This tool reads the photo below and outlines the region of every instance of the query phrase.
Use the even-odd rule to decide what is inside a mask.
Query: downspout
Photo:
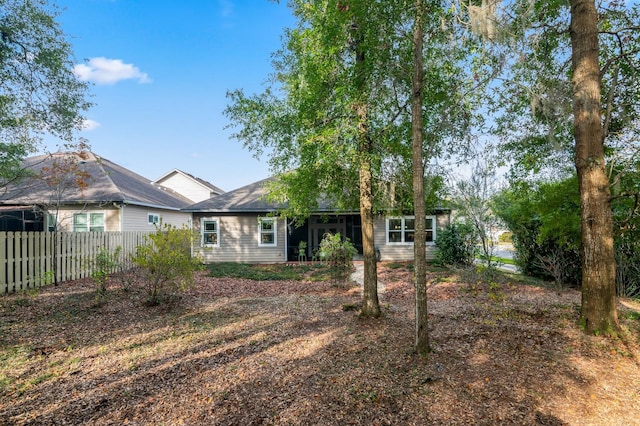
[[[190,255],[192,259],[194,256],[194,251],[195,237],[193,225],[193,213],[190,214],[188,221],[188,227],[190,231],[191,238],[190,251]]]

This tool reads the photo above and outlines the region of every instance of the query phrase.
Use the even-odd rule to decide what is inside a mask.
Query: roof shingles
[[[26,178],[6,186],[4,193],[0,194],[0,204],[50,204],[54,201],[61,204],[84,203],[104,204],[113,202],[126,204],[173,209],[178,210],[189,205],[190,200],[167,188],[154,184],[149,180],[106,159],[90,153],[79,155],[75,153],[55,153],[27,158],[24,163],[24,167],[32,171],[36,177]],[[42,179],[56,162],[64,164],[65,160],[77,164],[78,170],[88,178],[83,178],[86,184],[81,187],[72,184],[58,191],[50,186]]]

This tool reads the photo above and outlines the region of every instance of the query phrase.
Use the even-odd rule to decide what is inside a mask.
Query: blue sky
[[[242,88],[247,94],[262,91],[271,70],[271,54],[281,47],[281,37],[285,28],[292,26],[294,22],[284,0],[279,3],[267,0],[56,0],[62,12],[58,20],[70,38],[77,60],[76,72],[81,78],[92,82],[91,101],[96,105],[86,114],[88,127],[78,135],[88,139],[95,153],[153,180],[176,168],[204,179],[227,191],[269,176],[266,159],[256,160],[224,127],[229,123],[222,113],[228,102],[226,95],[227,90]]]

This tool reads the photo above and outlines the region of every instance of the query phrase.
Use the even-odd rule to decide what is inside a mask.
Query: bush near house
[[[475,256],[477,250],[476,245],[476,233],[471,225],[464,223],[452,223],[438,233],[438,237],[435,243],[438,250],[436,253],[436,263],[443,265],[473,265]]]
[[[319,252],[319,257],[328,263],[332,271],[332,277],[335,284],[345,282],[349,277],[353,269],[353,264],[352,262],[353,256],[357,254],[357,250],[348,238],[344,238],[338,233],[334,234],[326,233],[321,242]]]
[[[156,227],[156,231],[147,237],[148,244],[138,246],[132,260],[142,271],[145,276],[145,281],[148,297],[147,304],[154,305],[159,304],[164,297],[174,292],[187,289],[193,284],[195,272],[202,269],[202,262],[199,257],[191,256],[191,246],[194,236],[192,231],[184,226],[180,228],[167,224],[162,224]]]

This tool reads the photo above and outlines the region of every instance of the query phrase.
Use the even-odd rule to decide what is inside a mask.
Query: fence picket
[[[27,256],[28,260],[27,264],[28,284],[26,284],[30,287],[35,287],[35,242],[34,233],[28,233],[27,240],[28,238],[28,245]]]
[[[0,233],[0,293],[3,294],[7,293],[9,288],[8,273],[8,265],[9,263],[7,259],[7,237],[6,233]]]
[[[0,232],[0,295],[26,289],[39,287],[44,285],[82,278],[90,277],[94,267],[94,259],[103,248],[113,253],[117,247],[121,247],[120,258],[122,271],[132,268],[131,256],[139,245],[146,244],[146,232],[91,232],[85,233],[63,232]]]
[[[14,255],[15,243],[14,245],[15,237],[13,232],[8,232],[7,251],[7,258],[8,262],[7,267],[8,275],[7,273],[8,287],[8,291],[13,292],[16,290],[15,285],[16,287],[15,274],[14,276],[16,263]]]

